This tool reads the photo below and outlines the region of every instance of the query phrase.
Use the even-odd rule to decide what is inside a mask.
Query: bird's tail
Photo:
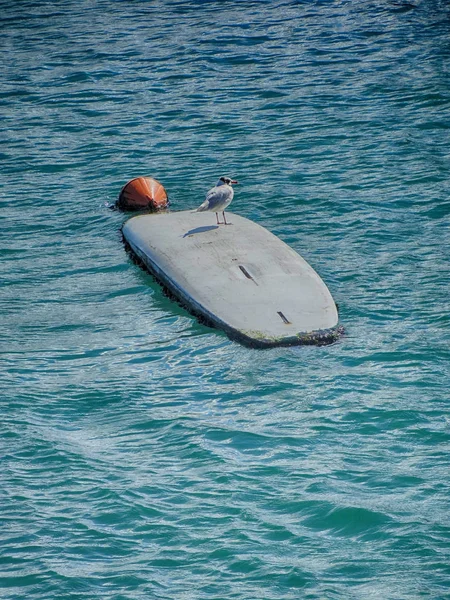
[[[207,211],[209,206],[208,202],[206,201],[202,203],[194,212],[200,212]]]

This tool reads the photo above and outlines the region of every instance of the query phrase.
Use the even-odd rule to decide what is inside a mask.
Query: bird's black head
[[[219,182],[222,182],[223,184],[230,185],[239,183],[235,180],[232,180],[232,179],[228,177],[222,176],[221,178],[220,176]]]

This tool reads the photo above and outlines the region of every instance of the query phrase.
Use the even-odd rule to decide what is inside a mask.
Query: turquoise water
[[[2,404],[0,498],[0,596],[6,599],[225,600],[450,598],[449,265],[450,187],[450,4],[443,0],[153,1],[67,0],[63,3],[23,0],[1,4],[2,36],[1,136],[2,276]],[[223,173],[239,179],[232,211],[261,223],[297,250],[320,273],[338,304],[346,335],[332,346],[251,350],[202,325],[163,295],[158,285],[126,257],[119,232],[124,216],[107,209],[129,178],[150,174],[164,183],[175,211],[194,208]]]

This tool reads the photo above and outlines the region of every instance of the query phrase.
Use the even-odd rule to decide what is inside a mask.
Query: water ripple
[[[361,3],[281,0],[274,2],[179,0],[169,3],[66,2],[64,12],[44,2],[28,0],[2,7],[3,86],[0,101],[4,118],[0,202],[3,210],[2,289],[3,377],[1,595],[6,598],[204,598],[331,599],[447,597],[449,584],[448,469],[448,293],[449,277],[448,124],[450,115],[448,6],[441,0],[384,0]],[[338,304],[346,335],[334,346],[253,351],[233,343],[223,334],[198,323],[125,255],[119,233],[124,216],[108,209],[128,178],[152,174],[167,186],[174,210],[193,208],[224,170],[240,180],[232,210],[265,225],[304,256],[326,281]]]

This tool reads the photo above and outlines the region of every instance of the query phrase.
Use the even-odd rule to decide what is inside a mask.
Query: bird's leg
[[[218,214],[216,211],[216,219],[218,226],[220,224],[219,221]]]
[[[228,225],[226,224],[228,224],[225,217],[225,213],[223,210],[222,215],[223,213],[224,224]]]

